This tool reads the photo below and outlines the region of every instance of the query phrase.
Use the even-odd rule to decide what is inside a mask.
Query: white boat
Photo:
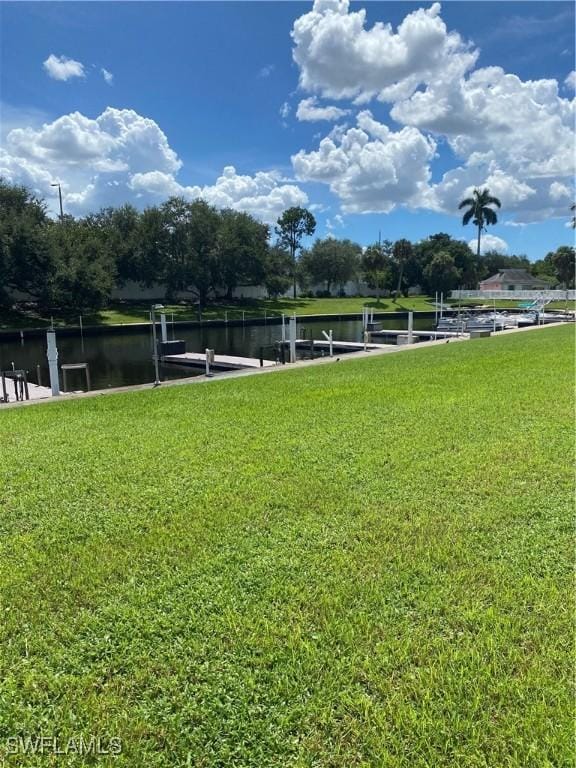
[[[537,322],[543,324],[555,323],[560,322],[574,322],[574,315],[569,313],[555,312],[544,312],[539,315]]]
[[[478,315],[473,318],[469,318],[466,325],[467,332],[481,330],[501,331],[510,326],[508,317],[499,313],[494,313]]]

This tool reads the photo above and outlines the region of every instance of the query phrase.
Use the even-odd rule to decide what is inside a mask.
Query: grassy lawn
[[[433,299],[425,295],[406,298],[401,298],[396,302],[388,297],[379,301],[372,297],[331,298],[260,300],[246,300],[227,304],[222,302],[206,306],[202,312],[202,320],[246,319],[247,320],[266,316],[292,315],[294,311],[298,315],[361,313],[364,306],[372,307],[375,312],[418,311],[433,311]],[[82,320],[84,326],[95,325],[128,324],[149,321],[151,302],[115,303],[108,308],[92,314],[84,314]],[[25,313],[12,311],[0,311],[0,328],[18,328],[47,327],[50,323],[50,316],[31,311]],[[198,309],[192,305],[165,305],[167,315],[174,314],[175,321],[198,320]],[[79,325],[78,314],[54,316],[55,326]],[[496,302],[496,307],[502,309],[516,309],[521,302],[517,301],[502,300]],[[552,302],[547,309],[566,309],[566,302]],[[460,306],[478,306],[482,301],[468,300]],[[568,310],[576,307],[576,302],[568,302]],[[452,306],[458,306],[458,301],[453,301]],[[487,302],[491,309],[494,303]]]
[[[429,297],[419,297],[401,298],[396,303],[390,298],[379,300],[369,297],[314,299],[247,300],[230,303],[221,302],[206,306],[202,312],[202,320],[229,319],[246,319],[285,314],[309,315],[320,314],[361,313],[364,306],[372,307],[377,312],[387,312],[412,310],[429,311],[433,309]],[[148,322],[151,302],[115,303],[108,308],[96,313],[83,315],[83,325],[106,325],[120,323]],[[25,313],[4,311],[0,313],[0,328],[44,327],[50,324],[50,317],[32,312]],[[198,320],[198,313],[196,305],[165,305],[166,312],[174,315],[174,320]],[[77,315],[54,316],[55,325],[78,325],[79,319]]]
[[[101,758],[97,764],[134,767],[335,768],[558,768],[573,765],[573,535],[573,328],[562,327],[240,379],[6,410],[0,416],[3,457],[0,466],[0,745],[7,735],[119,736],[124,747],[119,758]],[[45,758],[12,756],[9,766],[92,765],[89,757]]]

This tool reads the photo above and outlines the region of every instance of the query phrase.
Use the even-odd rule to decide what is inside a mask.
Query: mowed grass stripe
[[[2,611],[0,665],[0,738],[41,733],[115,735],[123,739],[122,756],[98,759],[98,765],[141,766],[572,766],[572,595],[573,329],[564,327],[235,380],[39,406],[0,413],[3,459],[0,468],[0,595]],[[13,765],[47,765],[46,756],[10,757]],[[90,758],[67,756],[65,765],[90,765]]]

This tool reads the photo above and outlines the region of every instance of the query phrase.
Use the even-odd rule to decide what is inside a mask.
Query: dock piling
[[[49,373],[52,396],[59,396],[60,393],[58,367],[58,352],[56,344],[56,335],[54,331],[47,331],[47,357],[49,365]]]
[[[211,366],[214,362],[215,354],[213,349],[206,348],[205,351],[206,358],[205,363],[205,374],[208,378],[212,376],[211,370]]]
[[[161,312],[160,316],[161,330],[161,339],[163,343],[168,341],[167,327],[166,318],[166,314]]]
[[[326,340],[328,341],[329,345],[329,356],[333,358],[333,332],[331,329],[327,334],[325,331],[321,331]]]
[[[296,329],[296,315],[295,315],[289,319],[289,328],[290,350],[290,363],[296,362],[296,336],[297,332]]]

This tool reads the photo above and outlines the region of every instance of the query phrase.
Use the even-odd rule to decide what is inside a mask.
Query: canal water
[[[141,329],[89,334],[64,335],[56,333],[60,364],[85,362],[89,364],[92,390],[146,383],[154,380],[151,327]],[[263,346],[265,359],[275,360],[273,344],[281,339],[281,324],[269,323],[265,325],[241,325],[188,327],[168,325],[168,338],[185,339],[187,352],[202,352],[207,348],[214,349],[217,354],[223,354],[258,358]],[[37,366],[40,366],[41,384],[49,386],[48,367],[46,357],[46,339],[45,335],[25,337],[21,340],[0,341],[0,370],[26,369],[30,381],[37,383]],[[298,317],[298,336],[323,340],[322,331],[333,329],[333,340],[361,342],[362,338],[362,320],[309,319]],[[161,378],[165,380],[200,375],[204,371],[189,367],[161,365]],[[399,318],[374,318],[386,329],[407,329],[406,316]],[[83,371],[70,371],[68,375],[70,390],[85,389],[85,380]],[[433,318],[414,317],[414,330],[430,330],[433,326]]]

